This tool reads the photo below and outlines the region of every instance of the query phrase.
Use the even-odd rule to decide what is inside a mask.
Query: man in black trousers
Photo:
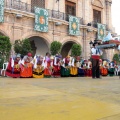
[[[92,56],[91,54],[92,62],[92,78],[100,78],[100,72],[99,63],[100,55],[102,55],[102,51],[98,48],[96,47],[97,43],[94,43],[92,49],[91,48]]]

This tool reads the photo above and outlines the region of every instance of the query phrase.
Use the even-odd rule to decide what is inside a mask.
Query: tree
[[[120,62],[119,55],[120,54],[114,54],[113,59],[114,62],[115,60],[118,64]]]
[[[80,45],[75,43],[75,44],[72,45],[71,51],[71,55],[74,56],[80,56],[81,54],[81,46]]]
[[[14,47],[15,54],[16,53],[22,53],[22,49],[23,41],[19,40],[15,40]]]
[[[55,54],[60,53],[62,45],[61,43],[57,41],[53,41],[51,44],[50,49],[52,55],[57,55]]]
[[[13,45],[11,45],[9,37],[5,36],[0,36],[0,53],[1,65],[2,63],[3,62],[8,61],[11,49],[11,46]]]
[[[25,39],[21,40],[16,40],[14,44],[14,50],[16,53],[20,53],[21,55],[25,55],[29,52],[32,52],[32,48],[30,42],[30,40],[28,39]]]

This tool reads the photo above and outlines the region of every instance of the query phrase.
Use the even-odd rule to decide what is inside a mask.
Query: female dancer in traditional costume
[[[43,61],[43,57],[39,55],[38,55],[34,57],[33,64],[34,64],[33,69],[33,77],[36,78],[43,78],[44,76],[44,68]]]
[[[101,67],[100,72],[102,76],[107,76],[108,74],[108,66],[107,61],[103,61],[103,65]]]
[[[21,57],[20,59],[20,54],[18,54],[14,57],[16,58],[10,58],[10,60],[8,66],[6,70],[6,76],[7,76],[11,77],[16,78],[20,77],[20,63]]]
[[[43,66],[45,67],[44,70],[44,77],[48,77],[47,78],[51,77],[52,73],[51,63],[50,56],[50,55],[47,51],[46,55],[43,60],[45,65]]]
[[[53,75],[52,73],[53,77],[60,77],[61,76],[60,73],[60,68],[61,56],[57,55],[54,57],[53,64]]]
[[[69,77],[70,75],[70,68],[69,64],[70,60],[70,56],[67,56],[67,57],[63,59],[61,67],[61,77]]]
[[[32,59],[33,61],[32,55],[33,54],[29,53],[25,56],[24,57],[21,63],[21,64],[20,68],[21,66],[20,77],[27,78],[31,78],[32,76],[32,66],[33,68]]]

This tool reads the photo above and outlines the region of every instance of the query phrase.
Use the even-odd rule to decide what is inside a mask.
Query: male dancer
[[[102,51],[98,48],[97,48],[95,43],[94,42],[93,47],[91,50],[92,54],[91,56],[92,60],[92,78],[100,78],[100,74],[99,63],[100,55],[102,55]]]

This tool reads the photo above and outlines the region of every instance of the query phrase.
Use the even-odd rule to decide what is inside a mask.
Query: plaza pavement
[[[45,78],[41,79],[25,78],[26,79],[20,78],[12,78],[0,77],[0,120],[120,120],[120,79],[117,77],[102,77],[102,79],[92,79],[87,77],[81,78],[83,77],[77,77],[71,78],[73,77],[65,78]]]

